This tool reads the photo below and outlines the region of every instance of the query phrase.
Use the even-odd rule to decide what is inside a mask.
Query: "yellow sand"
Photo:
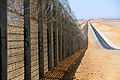
[[[83,59],[81,63],[76,71],[74,79],[77,80],[120,80],[120,51],[116,51],[104,49],[100,44],[96,38],[93,34],[90,27],[89,26],[88,33],[88,48]],[[98,27],[97,25],[97,29],[99,26],[99,29],[103,30],[102,29],[99,25]],[[97,24],[98,23],[93,24],[96,26]],[[109,35],[109,38],[110,39],[113,39],[111,38],[110,37]],[[115,29],[116,31],[118,30],[116,29]],[[116,39],[118,39],[117,37]],[[103,29],[104,30],[104,27]],[[110,29],[109,30],[110,32]],[[113,41],[114,43],[114,40]]]

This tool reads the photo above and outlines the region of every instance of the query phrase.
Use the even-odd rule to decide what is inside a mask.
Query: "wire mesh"
[[[8,7],[7,11],[8,9],[7,15],[8,13],[8,28],[7,26],[8,30],[8,79],[24,79],[24,17],[20,15],[23,15],[23,0],[8,0]]]
[[[30,6],[30,11],[31,15],[29,15],[33,18],[30,19],[30,26],[31,24],[30,29],[31,33],[30,31],[31,35],[31,78],[32,80],[36,80],[39,79],[39,62],[38,47],[38,24],[37,20],[38,22],[37,9],[37,0],[31,0],[30,4],[31,8]]]
[[[30,12],[30,31],[31,37],[30,35],[31,43],[30,41],[31,47],[31,53],[30,51],[31,59],[31,79],[34,80],[39,79],[39,72],[40,68],[39,57],[38,49],[39,41],[38,23],[39,25],[38,14],[41,13],[45,15],[40,18],[39,19],[44,22],[40,22],[44,25],[42,26],[54,26],[53,28],[53,32],[51,33],[49,33],[47,29],[49,27],[44,27],[43,29],[43,33],[39,33],[42,34],[43,34],[43,38],[44,40],[43,45],[44,43],[44,50],[43,48],[44,54],[44,71],[47,72],[48,70],[48,58],[49,60],[48,53],[47,53],[49,49],[46,48],[48,48],[47,45],[48,45],[50,40],[47,38],[51,37],[46,35],[53,35],[53,44],[51,43],[53,46],[54,44],[54,54],[57,49],[58,49],[59,53],[59,55],[52,55],[54,58],[55,59],[55,56],[57,56],[56,58],[60,58],[56,60],[58,60],[69,56],[77,49],[75,45],[79,37],[76,35],[80,34],[80,31],[77,24],[79,24],[75,21],[77,20],[74,13],[70,8],[68,0],[41,0],[45,2],[41,4],[43,5],[42,6],[38,6],[38,0],[30,0],[30,8],[29,6]],[[25,69],[24,62],[24,15],[24,3],[23,5],[24,0],[8,0],[7,12],[8,16],[8,21],[7,26],[8,24],[7,30],[8,38],[7,42],[8,44],[7,50],[8,48],[8,64],[7,62],[8,68],[8,79],[14,79],[19,80],[24,79],[25,73],[24,67]],[[56,48],[55,48],[55,44],[60,47]],[[58,43],[56,42],[57,40],[55,39],[58,39]],[[48,42],[47,44],[47,40],[49,40]],[[50,14],[53,13],[53,15]],[[50,24],[48,25],[45,24]]]

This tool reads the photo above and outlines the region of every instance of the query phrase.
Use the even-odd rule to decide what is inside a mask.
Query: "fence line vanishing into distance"
[[[78,23],[77,22],[73,12],[72,11],[67,0],[0,0],[0,78],[1,80],[5,80],[10,79],[10,80],[14,79],[19,80],[23,79],[28,80],[36,80],[42,78],[47,71],[52,69],[55,65],[56,66],[59,61],[63,61],[63,60],[71,55],[76,51],[81,49],[80,40],[80,34],[81,34]]]

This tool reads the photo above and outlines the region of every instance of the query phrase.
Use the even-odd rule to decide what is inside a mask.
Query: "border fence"
[[[72,12],[67,0],[0,0],[0,80],[23,80],[21,79],[30,80],[36,80],[42,78],[46,72],[50,70],[51,70],[55,65],[56,67],[58,62],[63,60],[71,55],[76,51],[80,49],[81,49],[80,40],[80,35],[81,33],[75,17],[73,12]]]

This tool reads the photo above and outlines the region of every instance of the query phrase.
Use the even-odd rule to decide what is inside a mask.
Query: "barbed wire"
[[[37,8],[37,1],[35,0],[31,0],[31,5],[30,3],[31,6],[27,8],[32,9],[31,14],[32,14],[31,17],[32,19],[36,19],[37,20],[36,18],[38,17],[36,15],[43,10],[41,9],[43,8],[46,8],[46,13],[47,12],[49,11],[47,10],[52,10],[53,8],[53,3],[51,0],[50,2],[46,1],[45,4]],[[20,1],[16,0],[8,0],[8,11],[17,15],[22,16],[26,16],[22,13],[24,13],[23,10],[24,12],[23,0],[18,0]],[[53,0],[57,3],[56,6],[60,6],[61,3],[62,7],[60,7],[64,10],[63,11],[59,13],[62,14],[63,13],[64,15],[65,12],[69,13],[69,17],[70,15],[73,20],[77,20],[77,18],[76,18],[74,13],[71,9],[69,5],[69,4],[68,0],[61,0],[57,1],[59,0]],[[55,19],[57,16],[57,15],[53,17],[52,17],[50,21]],[[47,8],[46,7],[46,3],[48,5]],[[49,16],[51,15],[46,15]]]

